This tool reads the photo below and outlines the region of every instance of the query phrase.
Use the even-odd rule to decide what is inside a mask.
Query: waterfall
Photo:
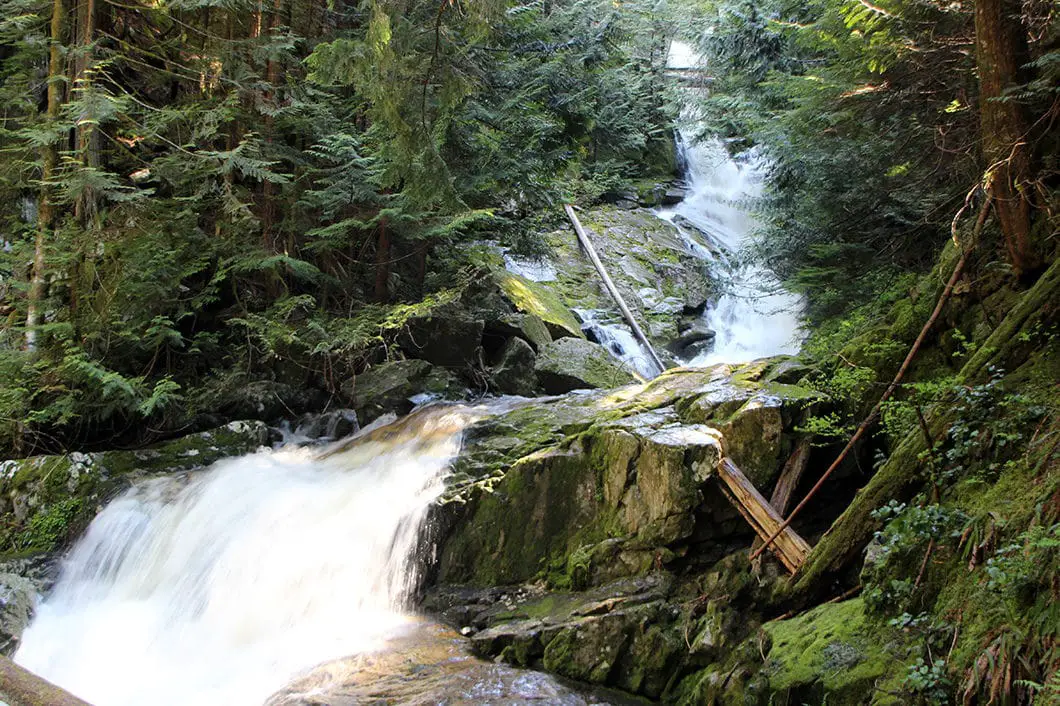
[[[574,308],[574,312],[582,322],[582,329],[590,340],[593,340],[603,346],[617,359],[625,363],[643,377],[649,379],[658,375],[659,371],[648,352],[625,323],[608,321],[608,311]]]
[[[66,560],[54,592],[40,605],[15,657],[18,663],[99,706],[259,704],[302,670],[329,659],[374,649],[408,625],[407,601],[418,580],[414,554],[428,507],[441,495],[449,465],[460,449],[462,428],[481,412],[481,408],[434,407],[321,452],[303,448],[268,450],[222,462],[196,475],[145,480],[109,504],[97,517]]]
[[[707,305],[702,325],[715,333],[713,347],[684,362],[689,365],[702,366],[723,362],[736,363],[773,355],[798,353],[803,335],[800,326],[802,298],[786,290],[773,273],[749,258],[757,224],[746,206],[761,194],[767,164],[753,149],[736,159],[731,157],[720,139],[699,139],[694,99],[697,89],[684,89],[689,98],[682,120],[686,127],[679,134],[679,149],[686,168],[687,194],[677,206],[658,211],[657,215],[677,226],[686,240],[700,238],[707,246],[689,249],[712,263],[712,271],[722,288],[721,297]],[[684,68],[697,65],[698,59],[689,45],[676,41],[671,46],[669,63],[672,68]]]

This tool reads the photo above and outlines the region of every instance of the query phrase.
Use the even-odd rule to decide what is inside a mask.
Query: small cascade
[[[323,661],[376,649],[411,628],[406,605],[419,580],[416,550],[429,505],[442,493],[450,462],[459,453],[463,427],[486,413],[482,407],[432,406],[385,427],[374,429],[324,449],[280,448],[225,461],[200,474],[143,481],[104,508],[69,555],[54,591],[39,607],[15,657],[18,663],[98,706],[260,704],[305,669]]]
[[[595,341],[609,350],[614,357],[625,363],[643,377],[649,379],[656,376],[659,372],[646,349],[637,339],[628,325],[608,321],[609,312],[602,310],[579,309],[575,308],[574,312],[582,322],[582,329],[590,340]]]

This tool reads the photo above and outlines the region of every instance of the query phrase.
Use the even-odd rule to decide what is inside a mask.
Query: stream
[[[687,195],[678,205],[657,211],[658,216],[678,228],[693,254],[709,261],[712,274],[722,292],[716,301],[708,302],[703,318],[703,328],[714,333],[713,346],[682,363],[693,366],[745,362],[766,356],[797,353],[804,337],[800,324],[803,303],[800,297],[786,290],[773,273],[754,261],[751,251],[754,245],[757,225],[751,211],[752,202],[761,196],[768,163],[753,149],[733,158],[720,139],[699,136],[694,102],[690,100],[684,106],[678,140],[679,153],[686,168]],[[700,60],[692,47],[684,42],[673,41],[667,63],[671,70],[693,69],[700,66]],[[687,87],[682,90],[685,96],[693,96],[705,89]]]
[[[545,675],[472,658],[459,634],[411,613],[413,595],[420,582],[417,549],[428,510],[443,492],[450,465],[460,450],[464,428],[491,412],[490,406],[435,405],[393,423],[325,447],[290,445],[216,463],[207,471],[143,480],[105,507],[65,559],[53,592],[40,604],[15,656],[17,663],[98,706],[353,704],[371,702],[474,704],[499,703],[598,704],[623,702],[619,697],[585,693]],[[714,346],[684,363],[700,366],[797,351],[800,302],[762,268],[744,262],[755,224],[742,205],[760,193],[763,166],[753,155],[736,162],[718,141],[695,142],[687,131],[680,144],[688,166],[686,199],[656,215],[677,225],[693,253],[710,260],[723,285],[721,298],[708,304],[701,323],[715,333]],[[585,328],[614,354],[648,376],[653,373],[630,330],[603,311],[579,310]],[[535,280],[555,275],[544,270],[526,273]]]

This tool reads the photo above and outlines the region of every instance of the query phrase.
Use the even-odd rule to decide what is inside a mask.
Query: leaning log
[[[662,362],[626,304],[622,296],[616,287],[599,257],[588,235],[574,211],[572,206],[568,204],[565,209],[582,246],[601,278],[608,292],[618,307],[637,339],[645,348],[654,364],[660,373],[665,370],[665,366]]]
[[[881,468],[859,492],[851,503],[815,546],[806,563],[795,578],[794,594],[802,600],[808,600],[823,590],[830,577],[834,576],[864,549],[881,524],[871,516],[874,510],[892,500],[905,501],[916,492],[922,483],[919,473],[923,453],[926,449],[925,436],[920,429],[915,429],[904,438]],[[1047,329],[1060,314],[1060,259],[1056,259],[1032,287],[1019,300],[984,343],[962,367],[958,378],[965,384],[978,384],[986,378],[992,366],[1013,370],[1024,361],[1026,345],[1021,334],[1038,328]],[[937,439],[951,423],[954,412],[953,405],[939,404],[927,421],[930,435]]]
[[[761,539],[776,535],[770,548],[789,572],[795,573],[804,562],[811,549],[808,543],[789,526],[781,527],[783,519],[777,511],[758,491],[750,481],[732,461],[726,458],[718,464],[717,474],[722,483],[720,487],[731,502],[752,527]]]
[[[20,666],[5,656],[0,656],[0,700],[11,706],[91,706],[88,703]]]

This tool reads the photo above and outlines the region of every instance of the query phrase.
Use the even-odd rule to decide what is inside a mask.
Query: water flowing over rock
[[[678,228],[658,218],[647,208],[604,205],[583,212],[580,217],[617,288],[656,347],[663,348],[694,320],[694,312],[700,311],[712,291],[705,262]],[[556,277],[531,283],[534,290],[578,312],[595,312],[591,317],[582,316],[582,327],[591,326],[607,311],[614,311],[614,305],[589,261],[580,250],[574,232],[566,228],[544,234],[547,253],[544,258],[556,268]]]
[[[769,355],[797,353],[803,335],[799,329],[802,299],[787,291],[772,273],[760,265],[745,261],[754,242],[755,222],[750,212],[754,199],[760,195],[764,165],[754,153],[747,153],[737,160],[729,156],[720,140],[694,141],[694,129],[688,129],[680,142],[688,169],[689,190],[682,201],[658,213],[661,218],[674,224],[686,237],[706,244],[706,249],[696,251],[714,263],[712,274],[721,293],[707,304],[700,329],[715,332],[710,344],[703,350],[688,350],[683,360],[694,365],[708,365],[720,362],[741,362]]]
[[[445,489],[441,479],[460,446],[460,430],[480,412],[463,408],[435,407],[406,419],[399,426],[375,429],[321,452],[310,449],[267,450],[218,464],[193,476],[159,476],[137,484],[100,513],[66,560],[57,584],[22,637],[16,660],[36,673],[95,703],[110,705],[260,703],[306,667],[330,659],[375,649],[410,620],[403,611],[418,580],[415,546],[429,504]]]
[[[222,458],[249,453],[266,442],[268,431],[263,422],[231,422],[215,429],[135,451],[77,452],[53,456],[42,456],[0,462],[0,511],[12,520],[0,535],[0,552],[46,552],[60,548],[80,533],[104,503],[137,478],[147,475],[186,472],[203,468]]]

